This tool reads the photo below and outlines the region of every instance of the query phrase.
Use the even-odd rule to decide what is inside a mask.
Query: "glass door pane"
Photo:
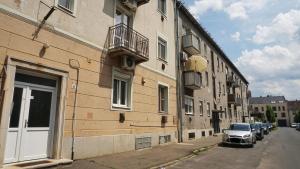
[[[31,93],[31,97],[29,113],[28,118],[28,127],[49,127],[50,117],[51,108],[52,92],[42,91],[36,90],[32,90]]]
[[[23,88],[15,87],[14,89],[14,93],[12,105],[12,110],[10,119],[9,128],[18,128],[19,126],[20,116],[21,106],[22,100]]]

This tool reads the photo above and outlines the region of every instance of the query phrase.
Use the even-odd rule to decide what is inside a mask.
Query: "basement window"
[[[188,133],[188,138],[191,139],[195,139],[195,133],[193,131],[192,133]]]

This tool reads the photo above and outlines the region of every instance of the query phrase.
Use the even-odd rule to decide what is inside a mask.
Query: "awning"
[[[193,56],[189,57],[188,61],[186,63],[185,67],[185,71],[204,72],[207,68],[207,60],[203,57],[200,55],[191,55]]]

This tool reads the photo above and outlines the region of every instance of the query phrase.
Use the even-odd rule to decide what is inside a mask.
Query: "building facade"
[[[267,106],[270,106],[274,112],[275,114],[276,122],[278,126],[283,126],[281,127],[287,126],[291,123],[290,122],[288,111],[288,103],[284,96],[269,96],[269,95],[265,97],[251,97],[249,101],[250,102],[250,106],[251,116],[257,119],[261,119],[266,120],[266,114]]]
[[[248,99],[247,95],[248,89],[248,82],[204,29],[184,6],[179,3],[178,6],[178,29],[180,64],[182,74],[181,79],[182,84],[181,85],[182,107],[181,111],[182,123],[181,121],[182,138],[184,141],[197,138],[205,137],[216,133],[220,133],[223,129],[228,128],[230,123],[246,121],[248,116]]]
[[[248,82],[209,35],[182,4],[172,0],[50,0],[28,1],[0,0],[0,67],[1,71],[0,82],[0,166],[41,159],[51,159],[59,161],[66,159],[72,160],[146,148],[170,142],[184,141],[193,138],[200,138],[218,133],[232,122],[247,121],[248,107],[247,93],[248,89]]]
[[[176,83],[174,13],[174,2],[163,0],[138,0],[133,3],[129,1],[109,0],[69,0],[26,1],[0,0],[0,32],[1,96],[0,165],[45,158],[54,159],[78,159],[144,148],[166,143],[177,141],[177,116]]]
[[[294,101],[289,101],[287,102],[288,112],[290,124],[295,122],[294,119],[294,118],[297,112],[298,113],[300,110],[300,101],[298,100],[292,100]]]

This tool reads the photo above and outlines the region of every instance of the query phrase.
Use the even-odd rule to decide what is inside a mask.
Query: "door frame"
[[[66,105],[67,104],[65,100],[67,96],[67,83],[69,75],[68,71],[63,68],[55,66],[47,67],[40,64],[35,64],[31,62],[20,60],[10,56],[7,56],[4,67],[3,67],[5,74],[4,84],[2,89],[4,94],[2,95],[3,99],[1,107],[0,118],[0,168],[4,165],[4,157],[6,141],[6,137],[7,135],[10,115],[11,105],[13,98],[14,89],[15,83],[15,75],[19,70],[23,70],[33,72],[38,72],[38,74],[48,75],[53,76],[58,78],[57,93],[57,101],[55,111],[55,125],[53,129],[53,143],[52,150],[51,159],[59,159],[63,158],[62,155],[63,131],[64,131],[64,120]]]

